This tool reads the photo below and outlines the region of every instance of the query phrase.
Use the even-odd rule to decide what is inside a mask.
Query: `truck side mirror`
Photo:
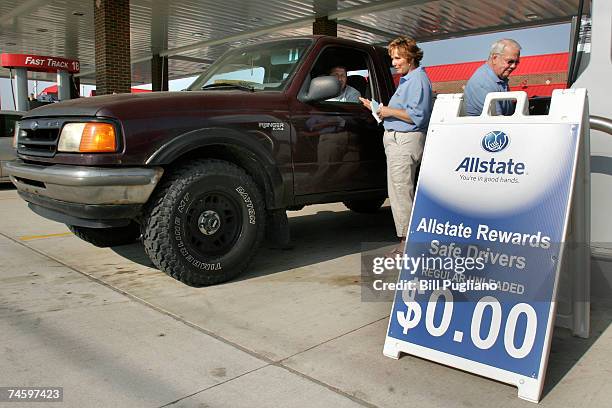
[[[322,76],[311,79],[306,92],[301,93],[298,98],[300,101],[305,103],[310,102],[326,100],[338,96],[340,93],[340,83],[335,76]]]

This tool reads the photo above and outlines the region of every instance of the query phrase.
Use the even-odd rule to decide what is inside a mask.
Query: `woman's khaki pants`
[[[414,196],[415,171],[422,158],[425,136],[424,132],[409,132],[385,131],[383,138],[383,142],[387,161],[387,171],[388,193],[397,234],[398,237],[405,237],[407,232]]]

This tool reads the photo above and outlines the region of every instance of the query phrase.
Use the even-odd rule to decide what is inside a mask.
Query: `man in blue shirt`
[[[347,71],[345,67],[341,66],[337,66],[330,69],[329,75],[336,77],[340,83],[341,87],[341,92],[337,97],[326,100],[328,101],[347,102],[360,103],[359,99],[361,96],[360,92],[356,89],[347,84]]]
[[[508,81],[508,77],[516,68],[520,62],[520,53],[521,47],[516,41],[509,39],[503,39],[494,43],[491,47],[489,57],[486,63],[476,70],[465,86],[464,95],[465,111],[468,116],[478,116],[482,113],[484,101],[487,94],[491,92],[506,92],[509,90]],[[496,109],[497,115],[511,115],[515,109],[512,100],[496,101]]]

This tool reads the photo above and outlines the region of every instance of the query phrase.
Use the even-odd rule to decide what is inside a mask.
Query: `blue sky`
[[[570,36],[570,24],[553,26],[516,30],[508,32],[489,34],[424,43],[420,44],[424,52],[423,66],[428,66],[482,60],[487,58],[490,45],[499,38],[511,38],[521,43],[523,56],[563,52],[568,51]],[[0,94],[1,110],[14,110],[13,99],[8,79],[0,78]],[[170,90],[182,90],[192,83],[193,78],[170,81]],[[53,83],[38,82],[38,92]],[[85,86],[83,94],[88,96],[91,87]],[[33,92],[34,82],[30,80],[30,92]]]
[[[568,52],[569,46],[571,25],[567,24],[553,26],[516,30],[508,32],[490,34],[445,40],[420,44],[424,52],[422,64],[426,66],[448,64],[481,60],[485,60],[488,56],[490,45],[497,40],[503,38],[511,38],[517,41],[522,47],[521,55],[524,56],[563,52]]]

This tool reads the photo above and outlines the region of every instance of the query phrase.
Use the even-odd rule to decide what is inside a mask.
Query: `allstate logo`
[[[509,143],[509,138],[504,132],[500,131],[491,131],[484,136],[481,143],[483,149],[487,151],[492,153],[499,152],[506,148]]]

